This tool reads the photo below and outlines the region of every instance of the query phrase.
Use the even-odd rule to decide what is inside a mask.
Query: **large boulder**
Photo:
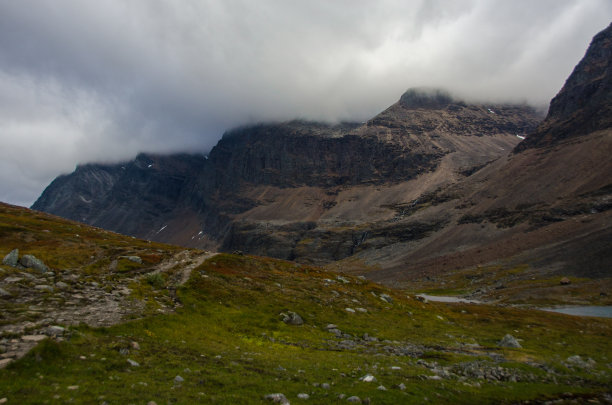
[[[280,316],[283,322],[290,325],[302,325],[304,322],[302,318],[299,314],[296,313],[291,311],[287,311],[286,313],[281,313]]]
[[[516,338],[509,334],[506,334],[501,340],[498,344],[498,346],[508,348],[520,348],[522,347]]]
[[[19,260],[19,251],[18,249],[14,249],[6,255],[3,260],[1,264],[11,266],[13,267],[17,266],[17,264]]]
[[[27,268],[32,268],[42,273],[46,273],[49,269],[44,263],[43,261],[39,259],[32,255],[24,255],[19,261],[19,263],[23,266]]]

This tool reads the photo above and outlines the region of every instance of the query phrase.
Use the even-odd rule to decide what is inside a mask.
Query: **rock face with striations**
[[[470,104],[455,99],[442,90],[410,89],[396,103],[369,121],[361,124],[344,123],[335,125],[301,121],[267,124],[238,128],[226,133],[208,156],[169,156],[139,155],[134,161],[115,165],[91,164],[80,166],[71,174],[57,177],[31,208],[134,236],[197,247],[215,247],[294,259],[312,256],[322,261],[337,260],[352,254],[369,237],[368,245],[382,246],[387,241],[420,238],[439,227],[443,221],[412,224],[410,230],[403,230],[399,224],[385,222],[396,209],[382,208],[377,218],[358,216],[349,221],[354,224],[375,222],[374,228],[352,230],[346,226],[343,213],[334,214],[334,218],[323,218],[332,211],[352,210],[340,200],[344,191],[372,187],[393,187],[413,180],[417,189],[437,187],[440,182],[451,182],[509,151],[520,141],[515,134],[523,134],[534,129],[541,118],[528,106]]]

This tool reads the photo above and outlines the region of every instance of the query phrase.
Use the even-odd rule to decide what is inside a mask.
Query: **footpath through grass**
[[[0,398],[6,397],[8,404],[48,403],[144,404],[154,400],[157,404],[176,403],[265,403],[264,395],[281,392],[293,403],[325,404],[346,403],[348,397],[368,398],[371,404],[428,403],[509,403],[560,398],[585,400],[602,397],[611,385],[612,348],[610,344],[612,320],[579,318],[541,312],[462,304],[426,304],[358,278],[333,274],[317,268],[272,259],[218,254],[193,271],[190,280],[175,292],[182,305],[174,314],[153,315],[109,328],[92,329],[84,325],[70,329],[70,338],[61,342],[46,340],[24,358],[0,371]],[[176,287],[160,276],[151,282],[144,278],[137,299],[148,300]],[[523,348],[511,349],[496,346],[505,333],[516,336]],[[279,314],[291,311],[301,315],[303,325],[286,324]],[[298,394],[308,394],[308,400],[298,398]],[[375,381],[362,381],[369,374]]]

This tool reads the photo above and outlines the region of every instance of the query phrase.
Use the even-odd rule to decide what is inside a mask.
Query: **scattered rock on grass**
[[[296,396],[300,399],[306,400],[309,399],[309,395],[306,393],[300,393]]]
[[[46,329],[45,333],[50,336],[60,336],[64,334],[65,328],[61,327],[62,326],[52,325],[54,326],[50,326]]]
[[[122,258],[124,258],[130,261],[140,264],[142,264],[142,259],[138,256],[125,256]]]
[[[18,261],[19,257],[19,250],[17,249],[13,249],[12,251],[7,254],[4,258],[2,262],[2,264],[14,267],[17,266]]]
[[[560,280],[560,284],[563,285],[567,285],[571,284],[571,280],[569,279],[570,278],[564,277]]]
[[[127,363],[128,362],[130,366],[135,367],[139,367],[140,365],[139,363],[131,359],[127,359]],[[176,382],[176,377],[175,380]]]
[[[572,367],[577,367],[586,369],[594,367],[596,363],[593,359],[589,358],[585,359],[578,355],[574,355],[567,358],[565,362],[566,365]]]
[[[178,375],[174,378],[174,381],[175,383],[179,383],[184,382],[184,378],[179,375]]]
[[[512,348],[522,348],[522,347],[515,337],[509,334],[506,334],[498,344],[499,347]]]
[[[370,374],[366,374],[364,377],[360,378],[360,381],[367,382],[376,382],[376,378],[372,375]]]
[[[0,297],[8,297],[12,295],[7,291],[1,288],[0,289]]]
[[[45,335],[23,335],[25,336],[21,336],[21,340],[29,342],[39,342],[47,338],[47,336]]]
[[[353,403],[360,403],[362,402],[360,398],[361,397],[356,396],[352,396],[348,398],[347,397],[347,401]]]
[[[48,268],[41,260],[32,255],[23,255],[18,263],[27,268],[31,268],[40,272],[45,273],[50,270]]]
[[[36,285],[34,288],[37,290],[47,292],[52,292],[54,291],[53,287],[52,287],[48,285]]]
[[[274,393],[273,394],[269,394],[264,397],[266,400],[283,405],[290,405],[290,403],[283,393]]]
[[[388,303],[393,303],[393,301],[392,297],[387,294],[383,293],[379,295],[379,298],[384,301]]]
[[[296,313],[291,311],[287,311],[287,313],[280,313],[281,318],[284,323],[291,325],[302,325],[304,322],[302,318],[299,314]]]

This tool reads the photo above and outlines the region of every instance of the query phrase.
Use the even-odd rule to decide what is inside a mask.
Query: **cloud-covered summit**
[[[357,1],[215,1],[187,0],[179,2],[159,0],[85,2],[74,0],[22,0],[0,2],[0,135],[3,146],[0,153],[0,200],[28,206],[52,178],[81,162],[122,160],[135,156],[137,152],[205,151],[214,145],[225,129],[250,122],[299,118],[334,121],[367,119],[397,100],[407,87],[442,87],[463,98],[499,101],[526,101],[540,106],[552,99],[586,49],[591,37],[612,20],[612,3],[606,0],[491,1],[487,0]]]

